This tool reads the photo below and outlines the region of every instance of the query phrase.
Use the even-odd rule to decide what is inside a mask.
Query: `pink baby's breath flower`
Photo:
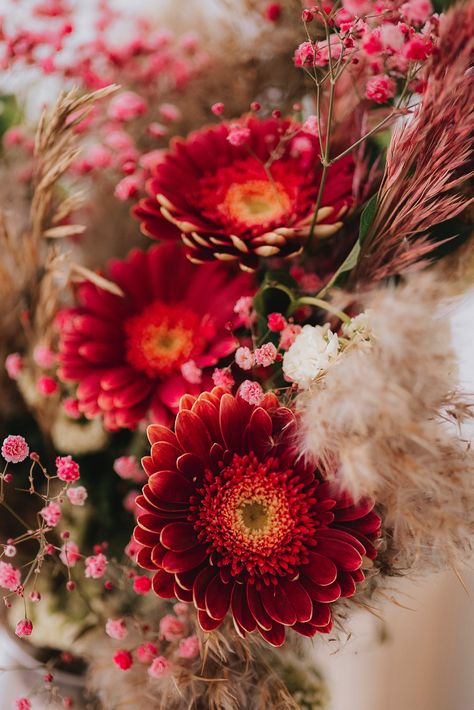
[[[100,169],[104,169],[110,166],[112,162],[112,156],[111,152],[107,148],[99,144],[97,144],[90,147],[87,153],[87,159],[93,168]]]
[[[199,384],[202,380],[202,370],[196,364],[194,360],[191,360],[184,363],[181,367],[181,373],[184,378],[188,382],[192,384]]]
[[[199,654],[200,650],[199,641],[196,635],[192,635],[183,639],[179,642],[178,655],[183,658],[190,659],[196,658]]]
[[[318,135],[318,121],[317,116],[313,115],[309,115],[304,122],[302,127],[303,131],[312,135]]]
[[[23,358],[19,353],[15,352],[8,355],[5,360],[5,368],[9,377],[14,380],[18,379],[23,369]]]
[[[77,481],[80,477],[80,472],[79,465],[74,461],[70,455],[63,457],[57,457],[55,461],[57,470],[56,473],[59,479],[65,482],[71,483]]]
[[[139,482],[145,481],[146,477],[143,471],[138,464],[135,456],[121,456],[114,461],[113,468],[116,473],[123,479],[128,480]]]
[[[287,322],[283,315],[280,313],[275,312],[268,315],[268,329],[273,332],[282,332],[287,325]]]
[[[161,618],[159,625],[161,634],[165,640],[170,641],[176,640],[182,637],[186,628],[184,622],[180,619],[172,614],[168,614]]]
[[[15,633],[18,637],[23,637],[31,635],[33,629],[33,625],[30,619],[24,618],[18,622],[16,626]]]
[[[133,588],[136,593],[140,595],[145,595],[149,593],[151,589],[152,584],[150,578],[144,575],[138,575],[134,577],[133,584]]]
[[[135,119],[147,112],[147,105],[144,99],[133,91],[127,91],[117,95],[111,102],[108,111],[109,118],[115,121],[126,122]]]
[[[39,512],[42,517],[47,525],[53,527],[57,525],[61,517],[61,508],[57,503],[51,502],[42,508]]]
[[[38,378],[36,385],[38,392],[42,395],[46,397],[50,397],[57,393],[59,389],[59,385],[57,381],[51,376],[43,375]]]
[[[370,56],[376,55],[383,51],[383,45],[380,36],[380,32],[378,28],[373,31],[365,34],[361,45],[366,54]]]
[[[240,386],[239,390],[239,394],[242,399],[248,403],[256,406],[260,405],[264,398],[264,393],[262,388],[260,384],[249,380],[245,380]]]
[[[21,576],[20,571],[15,568],[9,563],[0,560],[0,587],[4,588],[12,592],[16,590],[20,584],[21,580]]]
[[[280,349],[285,350],[289,349],[295,340],[297,335],[301,332],[302,329],[301,326],[293,324],[288,324],[281,333],[279,347]]]
[[[171,665],[167,659],[162,656],[154,658],[151,665],[148,670],[149,675],[154,678],[159,678],[170,673]]]
[[[66,495],[72,505],[83,506],[88,496],[88,492],[84,486],[78,486],[76,487],[71,487],[66,491]]]
[[[133,660],[132,656],[130,652],[126,650],[121,649],[115,652],[113,657],[113,661],[121,670],[125,671],[129,669],[133,664]]]
[[[274,363],[277,356],[277,350],[274,344],[270,342],[263,345],[255,350],[255,359],[258,365],[264,367],[268,367]]]
[[[128,636],[128,631],[125,623],[123,619],[113,619],[109,618],[106,623],[105,630],[108,636],[116,640],[122,640]]]
[[[225,109],[225,105],[221,102],[216,102],[218,103],[214,103],[211,107],[211,110],[214,115],[219,116],[223,114]]]
[[[182,616],[186,617],[187,616],[189,612],[189,608],[188,604],[182,602],[178,602],[173,605],[173,609],[176,615],[178,616]]]
[[[433,8],[430,0],[410,0],[401,6],[400,11],[403,17],[410,23],[418,25],[422,25],[426,22],[433,12]]]
[[[396,51],[400,50],[405,41],[405,37],[399,26],[389,23],[384,23],[380,28],[380,38],[384,48],[387,48]]]
[[[4,555],[7,557],[11,558],[17,555],[17,548],[12,544],[6,544],[3,549]]]
[[[87,578],[98,579],[104,575],[106,568],[108,562],[106,556],[102,553],[98,553],[97,555],[90,556],[85,559],[85,575]]]
[[[226,138],[231,145],[235,147],[239,147],[247,143],[250,137],[251,133],[250,129],[247,127],[239,124],[235,124],[230,126],[228,134]]]
[[[43,345],[39,345],[34,348],[33,353],[33,358],[36,364],[42,368],[49,369],[55,365],[56,361],[56,356],[54,352],[47,346]]]
[[[403,56],[407,59],[414,61],[423,61],[432,53],[434,46],[432,40],[419,34],[414,36],[403,46]]]
[[[134,144],[133,140],[129,134],[122,130],[117,129],[115,130],[111,129],[106,131],[105,140],[106,144],[111,148],[117,151],[128,151],[134,149]]]
[[[369,99],[374,101],[379,104],[385,103],[394,96],[396,87],[393,79],[386,75],[378,75],[369,79],[366,86],[365,96]]]
[[[17,435],[9,435],[4,439],[1,450],[2,455],[5,460],[10,463],[18,463],[23,461],[29,455],[29,447],[24,437]]]
[[[215,368],[213,372],[212,377],[213,382],[216,387],[221,387],[226,390],[230,391],[234,385],[235,381],[232,375],[228,369],[222,368],[224,369]]]
[[[300,44],[295,51],[293,60],[296,67],[314,66],[316,57],[316,49],[312,42],[307,41]]]
[[[168,132],[168,128],[162,124],[157,122],[152,122],[147,126],[147,131],[152,137],[156,139],[160,139],[166,136]]]
[[[136,489],[133,489],[126,494],[123,500],[123,505],[124,509],[133,514],[135,514],[138,510],[136,500],[139,495],[140,495],[140,491]]]
[[[31,704],[30,700],[26,697],[20,697],[15,699],[15,710],[31,710]]]
[[[82,557],[78,546],[74,541],[68,541],[62,545],[60,553],[59,558],[64,565],[68,567],[74,567],[75,565]]]
[[[371,11],[372,7],[371,0],[343,0],[342,4],[344,8],[350,12],[353,16],[362,17],[366,15]]]
[[[62,405],[65,412],[70,418],[74,419],[78,419],[81,417],[81,413],[79,409],[79,401],[72,397],[68,397],[63,401]]]
[[[114,194],[116,198],[122,201],[125,201],[132,198],[136,196],[141,187],[142,181],[140,177],[136,175],[128,175],[120,180],[115,187]]]
[[[250,370],[253,366],[255,362],[255,358],[253,354],[248,347],[239,347],[235,353],[235,361],[238,366],[244,370]]]
[[[282,7],[280,3],[276,2],[271,2],[267,4],[264,10],[264,16],[268,21],[273,22],[277,22],[281,15],[282,11]]]
[[[236,302],[233,310],[240,318],[242,322],[245,326],[249,326],[252,322],[253,318],[253,298],[250,296],[242,296]]]
[[[158,652],[157,648],[152,642],[147,642],[137,647],[136,652],[137,660],[142,663],[147,664],[151,663],[156,656]]]
[[[125,553],[130,559],[135,560],[138,553],[142,546],[138,543],[132,538],[126,546],[125,545],[124,551]]]
[[[160,105],[159,110],[162,119],[168,122],[174,122],[178,121],[181,117],[181,112],[177,106],[173,104],[169,103],[164,103]]]
[[[7,148],[15,146],[19,146],[23,144],[25,137],[23,129],[19,127],[15,126],[10,128],[4,133],[3,138],[3,145]]]

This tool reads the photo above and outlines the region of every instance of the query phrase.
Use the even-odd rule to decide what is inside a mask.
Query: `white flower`
[[[342,330],[344,336],[350,339],[356,339],[370,340],[372,336],[371,325],[371,310],[369,309],[363,312],[351,319],[350,323],[343,323]]]
[[[290,379],[298,384],[300,388],[304,389],[308,388],[311,382],[322,372],[326,371],[332,362],[338,355],[340,346],[337,334],[331,332],[327,323],[324,327],[318,326],[305,325],[283,358],[283,372]]]

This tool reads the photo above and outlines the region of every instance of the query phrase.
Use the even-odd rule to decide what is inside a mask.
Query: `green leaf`
[[[344,275],[351,271],[357,264],[360,254],[361,248],[376,214],[377,210],[377,201],[378,193],[375,193],[367,202],[361,214],[358,238],[351,250],[343,262],[337,270],[329,282],[319,294],[322,295],[334,286],[339,285],[344,279]]]

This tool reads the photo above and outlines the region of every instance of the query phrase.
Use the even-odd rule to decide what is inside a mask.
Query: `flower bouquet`
[[[88,15],[66,0],[36,0],[21,7],[12,1],[0,24],[1,156],[0,229],[3,468],[0,474],[0,585],[5,606],[4,628],[34,660],[28,667],[28,685],[10,701],[19,710],[42,707],[203,709],[328,708],[330,692],[316,666],[319,644],[345,635],[352,612],[361,608],[374,612],[394,578],[450,568],[460,576],[474,534],[474,457],[462,428],[473,412],[457,381],[455,356],[449,341],[446,306],[469,286],[472,272],[472,219],[474,4],[469,0],[443,10],[427,0],[340,0],[325,2],[234,0],[207,7],[191,2],[187,19],[170,2],[148,16],[99,0]]]

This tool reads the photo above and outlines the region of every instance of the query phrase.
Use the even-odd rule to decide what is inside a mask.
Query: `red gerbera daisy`
[[[77,289],[78,307],[65,311],[60,319],[60,377],[65,380],[79,382],[77,390],[80,409],[88,418],[103,414],[105,426],[111,431],[122,427],[132,428],[151,411],[154,421],[169,422],[181,396],[187,392],[198,393],[212,385],[208,368],[234,351],[237,343],[226,327],[235,315],[232,309],[241,294],[250,294],[250,278],[244,274],[232,275],[223,265],[213,264],[195,268],[186,258],[179,243],[154,246],[149,251],[133,250],[125,260],[110,262],[108,277],[122,289],[124,297],[117,296],[89,282],[82,282]]]
[[[191,262],[200,263],[211,260],[238,260],[243,269],[252,270],[256,268],[259,256],[293,256],[300,252],[311,222],[318,193],[321,173],[317,136],[304,132],[300,124],[286,120],[249,118],[239,131],[237,146],[230,143],[236,125],[227,123],[194,132],[185,140],[175,140],[163,161],[156,166],[148,186],[149,198],[143,200],[134,208],[134,213],[142,222],[142,231],[153,238],[179,238],[180,232]],[[342,226],[341,217],[351,202],[353,163],[349,154],[329,168],[318,217],[315,235],[323,237],[331,235]]]
[[[331,604],[342,597],[350,597],[364,578],[363,557],[375,558],[376,552],[373,542],[380,530],[380,519],[373,511],[373,502],[365,500],[357,504],[330,484],[319,479],[314,469],[302,460],[295,445],[296,416],[288,409],[281,407],[273,394],[267,394],[261,406],[254,407],[216,387],[212,392],[182,398],[174,432],[158,424],[147,429],[152,453],[142,461],[149,478],[137,502],[141,510],[134,537],[142,547],[138,555],[139,565],[154,571],[153,588],[159,596],[194,603],[198,610],[199,623],[206,632],[218,628],[230,608],[237,631],[242,634],[256,630],[271,644],[280,645],[284,642],[286,625],[307,636],[330,631],[332,624]]]

